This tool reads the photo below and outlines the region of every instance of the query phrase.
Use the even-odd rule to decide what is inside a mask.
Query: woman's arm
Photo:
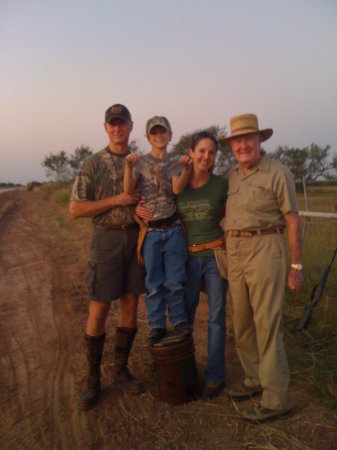
[[[179,158],[179,163],[184,166],[182,173],[178,176],[173,176],[172,179],[172,190],[175,195],[180,195],[178,194],[182,193],[185,188],[189,178],[192,171],[193,165],[192,159],[188,156],[184,155]]]

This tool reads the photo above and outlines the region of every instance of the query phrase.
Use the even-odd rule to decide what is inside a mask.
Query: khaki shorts
[[[125,293],[141,294],[145,292],[144,278],[145,274],[144,268],[137,263],[137,251],[138,229],[120,230],[114,230],[94,229],[92,238],[91,249],[91,260],[89,261],[86,275],[87,295],[89,300],[94,300],[104,302],[110,302],[118,299]]]

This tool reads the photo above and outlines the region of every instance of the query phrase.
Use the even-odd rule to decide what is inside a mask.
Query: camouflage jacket
[[[123,192],[123,183],[124,175],[125,157],[129,152],[122,155],[112,153],[108,146],[86,160],[75,179],[70,200],[75,201],[98,200],[117,195]],[[134,206],[117,206],[92,218],[92,222],[96,225],[120,225],[133,223]]]

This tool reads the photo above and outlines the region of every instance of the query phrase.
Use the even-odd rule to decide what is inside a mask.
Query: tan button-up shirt
[[[247,175],[244,175],[243,169],[240,165],[230,171],[228,178],[229,187],[224,224],[226,230],[252,230],[272,228],[276,227],[283,228],[285,225],[283,216],[289,212],[297,212],[298,210],[294,180],[292,174],[286,167],[264,155],[259,163],[255,168],[251,169]]]

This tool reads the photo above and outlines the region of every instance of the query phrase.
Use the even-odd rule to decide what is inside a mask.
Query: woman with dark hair
[[[221,219],[224,215],[227,189],[227,180],[222,176],[217,176],[212,173],[215,161],[218,144],[216,137],[207,131],[201,131],[192,136],[189,154],[193,161],[193,168],[186,189],[177,197],[177,209],[184,226],[186,234],[188,254],[187,269],[186,304],[189,323],[193,326],[202,285],[206,285],[209,308],[208,333],[208,360],[206,370],[206,381],[204,391],[204,397],[211,398],[219,394],[225,386],[225,350],[226,328],[226,296],[228,284],[221,276],[216,261],[214,252],[218,249],[225,249],[225,244],[223,231],[219,224]]]

